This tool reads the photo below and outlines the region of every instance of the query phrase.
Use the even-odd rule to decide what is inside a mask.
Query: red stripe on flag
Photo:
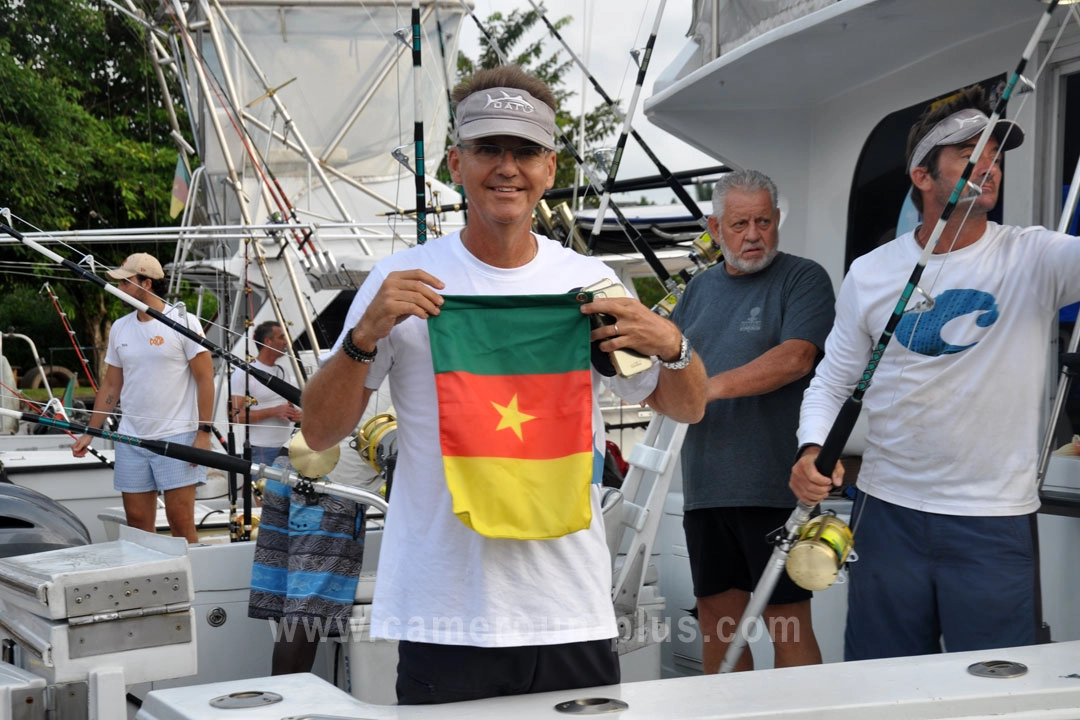
[[[588,369],[566,373],[499,376],[477,375],[461,372],[440,373],[436,375],[442,452],[444,456],[489,457],[532,459],[553,459],[590,451],[592,446],[591,376]]]

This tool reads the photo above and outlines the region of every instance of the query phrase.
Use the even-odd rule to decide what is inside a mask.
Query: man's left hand
[[[581,305],[581,312],[590,315],[602,313],[614,319],[615,323],[595,328],[590,335],[591,341],[601,341],[599,349],[606,352],[622,349],[632,349],[644,355],[654,355],[665,361],[673,361],[679,357],[681,350],[682,333],[675,324],[648,309],[639,301],[633,298],[597,298],[592,302]]]

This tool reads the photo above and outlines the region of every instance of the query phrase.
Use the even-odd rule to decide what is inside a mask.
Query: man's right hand
[[[435,291],[446,287],[439,279],[422,270],[408,270],[389,273],[355,328],[359,331],[360,337],[372,343],[387,336],[395,326],[409,317],[414,316],[424,319],[439,314],[443,300],[441,295]],[[365,351],[372,348],[360,347]]]
[[[94,437],[84,434],[79,437],[72,446],[72,453],[74,457],[79,458],[86,456],[88,449]]]
[[[833,487],[839,487],[842,483],[844,472],[842,464],[838,461],[835,466],[831,478],[822,475],[816,468],[815,461],[820,452],[820,447],[812,446],[806,449],[793,466],[789,482],[789,486],[800,502],[808,506],[812,507],[824,500]]]

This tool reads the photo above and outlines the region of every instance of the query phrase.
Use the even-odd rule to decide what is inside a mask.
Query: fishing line
[[[5,225],[0,224],[0,232],[8,234],[59,264],[97,284],[108,293],[159,321],[210,351],[214,355],[231,364],[245,368],[270,389],[296,405],[300,406],[300,392],[298,388],[283,382],[246,362],[208,340],[203,336],[135,298],[126,294],[99,276],[84,269],[79,265],[60,256]]]
[[[117,295],[120,291],[105,280],[93,272],[99,268],[114,270],[118,268],[98,262],[93,254],[85,253],[44,231],[12,212],[11,217],[45,235],[61,246],[80,256],[79,264],[60,257],[5,225],[0,224],[0,234],[6,233],[20,242],[26,244],[55,261],[43,267],[49,267],[60,264],[76,272],[76,278],[53,276],[48,279],[66,282],[72,281],[93,283],[127,304],[138,307],[128,300],[129,296]],[[224,335],[233,337],[237,340],[241,339],[244,335],[210,319],[198,318],[205,327],[220,330]],[[171,307],[176,305],[150,291],[146,291],[153,297]],[[80,267],[83,261],[90,261],[90,271]],[[205,347],[213,353],[217,346],[212,348],[200,342]]]

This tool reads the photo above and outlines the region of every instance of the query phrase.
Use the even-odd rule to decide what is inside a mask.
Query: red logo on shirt
[[[154,336],[149,339],[150,346],[161,346],[164,342],[164,338],[161,336]]]

